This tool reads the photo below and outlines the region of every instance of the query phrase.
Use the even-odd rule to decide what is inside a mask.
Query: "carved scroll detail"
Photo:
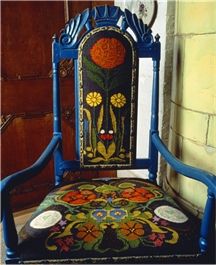
[[[70,20],[68,24],[66,24],[64,29],[61,32],[60,39],[60,43],[61,45],[66,47],[67,48],[74,48],[76,45],[79,34],[89,19],[90,13],[89,9],[86,9],[82,14],[78,14],[75,18]]]
[[[154,39],[151,33],[152,33],[151,29],[145,24],[144,24],[142,20],[137,18],[136,14],[132,14],[128,9],[125,9],[125,16],[127,23],[129,26],[133,31],[137,38],[137,41],[140,42],[146,46],[151,46],[154,41]]]

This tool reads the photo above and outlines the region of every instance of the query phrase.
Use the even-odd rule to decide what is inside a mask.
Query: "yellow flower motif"
[[[91,107],[95,107],[99,105],[102,101],[102,97],[100,93],[95,92],[91,92],[87,94],[86,99],[87,104],[91,106]]]
[[[122,108],[126,103],[126,99],[124,95],[120,93],[116,93],[118,94],[113,94],[110,101],[111,101],[112,105],[118,108]]]

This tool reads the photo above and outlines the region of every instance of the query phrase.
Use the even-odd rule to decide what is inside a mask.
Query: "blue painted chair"
[[[186,263],[202,261],[209,254],[212,247],[211,235],[214,230],[214,207],[216,191],[216,178],[212,174],[184,164],[170,153],[159,137],[158,128],[159,67],[160,59],[160,48],[159,35],[153,36],[150,29],[129,10],[122,11],[117,7],[103,6],[87,10],[70,20],[58,37],[54,36],[52,49],[53,83],[53,138],[40,157],[32,166],[9,176],[1,182],[2,202],[2,215],[7,263],[101,263]],[[208,197],[202,222],[184,210],[156,184],[158,165],[158,151],[176,172],[204,183],[208,188]],[[55,169],[55,187],[46,197],[18,235],[17,234],[9,201],[10,190],[38,174],[54,155]],[[68,162],[63,159],[58,68],[60,60],[73,58],[75,69],[76,138],[76,150],[77,160]],[[153,58],[153,80],[151,117],[149,147],[149,156],[145,159],[136,158],[138,71],[139,58]],[[118,179],[84,179],[64,184],[63,177],[64,172],[91,169],[97,170],[110,169],[147,169],[149,173],[149,181],[128,176]],[[128,33],[128,27],[132,30],[135,38]],[[116,26],[121,16],[121,26]]]

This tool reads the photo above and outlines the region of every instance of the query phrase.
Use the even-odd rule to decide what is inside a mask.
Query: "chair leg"
[[[11,208],[8,196],[4,196],[8,198],[3,198],[5,199],[4,202],[6,204],[3,211],[3,228],[4,238],[6,249],[6,263],[12,264],[10,263],[13,262],[13,263],[19,260],[18,249],[18,237]]]
[[[215,200],[214,195],[210,192],[209,191],[203,218],[201,226],[201,233],[199,242],[201,251],[202,253],[206,253],[209,249],[209,239],[212,228],[213,226],[214,228],[214,218],[215,220],[214,212]]]

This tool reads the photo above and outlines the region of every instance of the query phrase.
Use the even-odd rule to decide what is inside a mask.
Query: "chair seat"
[[[49,193],[33,215],[19,233],[19,248],[23,262],[31,259],[31,263],[48,263],[93,263],[130,263],[131,259],[136,263],[142,262],[143,259],[150,259],[153,255],[161,259],[163,264],[163,259],[187,257],[195,257],[198,252],[199,220],[182,210],[172,198],[164,193],[162,189],[148,181],[135,178],[126,179],[88,180],[78,181],[67,185],[59,187]]]

